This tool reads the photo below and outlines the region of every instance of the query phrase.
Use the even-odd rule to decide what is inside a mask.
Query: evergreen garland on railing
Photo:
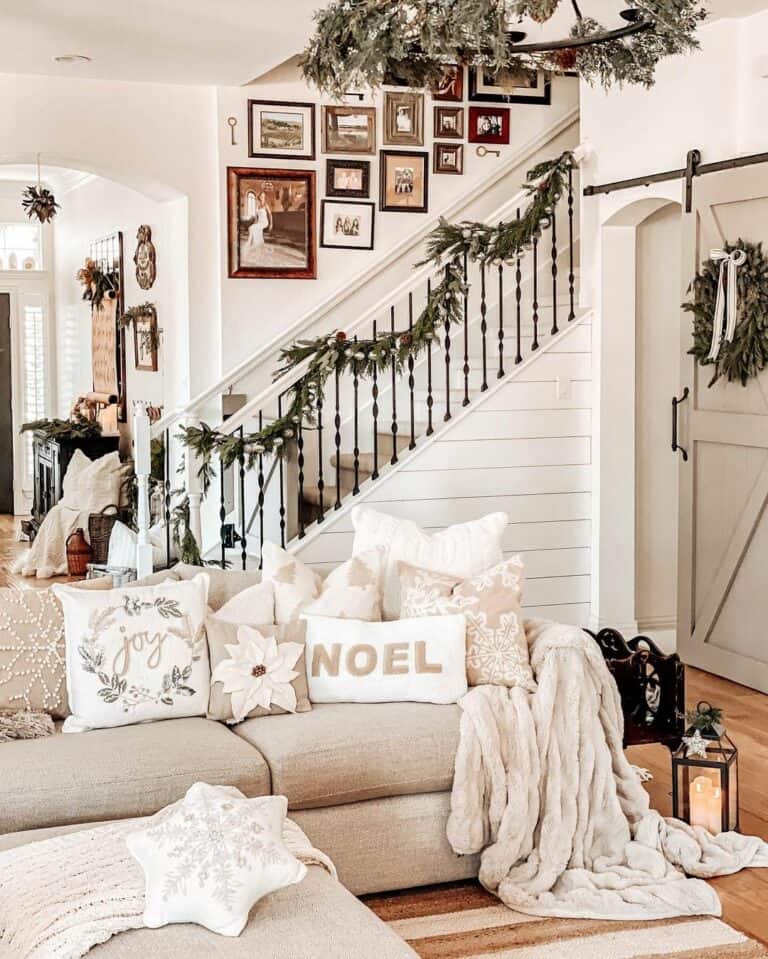
[[[527,174],[525,187],[532,200],[521,217],[492,226],[479,222],[449,223],[443,219],[427,239],[427,257],[418,265],[433,264],[438,271],[439,281],[431,288],[425,307],[410,329],[380,333],[375,339],[350,338],[342,331],[298,341],[280,352],[281,364],[275,374],[276,382],[308,360],[310,368],[297,382],[287,389],[290,399],[286,412],[258,431],[247,433],[223,433],[205,424],[180,428],[179,441],[195,454],[202,493],[207,495],[214,474],[213,459],[217,458],[224,468],[242,459],[247,469],[253,469],[259,456],[271,454],[282,455],[302,424],[313,424],[317,401],[328,378],[349,370],[361,378],[393,368],[400,374],[409,359],[418,357],[443,330],[464,321],[464,296],[467,291],[464,276],[464,257],[473,262],[496,263],[512,260],[549,226],[554,209],[567,187],[569,171],[576,162],[577,151],[565,151],[556,158],[540,163]]]

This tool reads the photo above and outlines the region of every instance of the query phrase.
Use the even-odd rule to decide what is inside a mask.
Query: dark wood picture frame
[[[157,312],[153,309],[134,321],[133,325],[135,366],[136,371],[158,372],[158,350],[157,346],[158,328]],[[141,333],[139,326],[144,323],[148,325],[154,344],[149,353],[149,362],[141,363],[142,352],[140,345]]]
[[[432,99],[435,101],[448,102],[462,102],[464,98],[464,69],[463,65],[457,64],[446,64],[444,76],[442,80],[437,86],[432,89]]]
[[[250,158],[265,158],[285,160],[312,161],[316,159],[316,104],[311,102],[303,102],[255,99],[248,99],[248,150]],[[282,112],[289,112],[288,108],[300,109],[309,112],[308,128],[310,147],[308,152],[292,152],[288,150],[281,152],[273,152],[259,148],[255,150],[254,135],[254,108],[261,105],[279,108],[287,108]]]
[[[459,175],[463,174],[463,160],[464,146],[460,143],[449,143],[435,142],[433,145],[433,173],[443,175]],[[449,151],[453,153],[456,158],[456,164],[452,167],[445,164],[440,161],[440,155],[441,151]]]
[[[349,198],[370,198],[370,178],[371,162],[366,160],[345,160],[328,158],[326,162],[326,187],[325,192],[328,197]],[[335,170],[359,170],[362,175],[363,186],[359,189],[340,189],[335,186]]]
[[[465,111],[463,106],[452,106],[436,105],[433,109],[433,138],[464,140],[465,115]],[[455,132],[442,128],[442,115],[453,114],[457,120],[454,130]]]
[[[425,152],[394,150],[380,150],[379,155],[379,209],[383,212],[428,213],[429,192],[429,154]],[[422,166],[423,202],[415,206],[395,205],[387,202],[387,181],[388,159],[401,157],[405,162],[419,160]]]
[[[491,105],[481,107],[469,106],[468,125],[468,142],[495,145],[508,145],[510,141],[510,110],[506,107]],[[485,116],[500,117],[501,123],[499,134],[478,132],[478,122]]]
[[[315,193],[316,189],[316,174],[314,170],[299,170],[263,168],[227,167],[227,215],[228,274],[230,278],[258,278],[315,279],[317,275]],[[240,188],[242,180],[282,181],[286,182],[297,181],[303,182],[305,187],[305,207],[303,211],[281,211],[281,212],[304,212],[305,266],[266,267],[243,266],[240,261],[240,247],[242,223],[240,216],[241,197]],[[290,229],[290,222],[284,229]]]
[[[351,250],[374,250],[375,217],[376,204],[372,201],[347,200],[343,198],[330,198],[321,200],[320,247],[325,248]],[[370,214],[370,243],[365,245],[352,246],[341,243],[325,243],[325,232],[327,209],[334,204],[369,208]]]
[[[475,102],[539,105],[551,105],[551,83],[543,71],[537,71],[537,79],[542,87],[531,88],[530,94],[525,92],[515,93],[493,93],[479,90],[480,85],[478,71],[484,69],[480,67],[468,67],[468,100]]]
[[[359,155],[374,155],[376,150],[376,108],[372,106],[334,105],[323,105],[321,114],[322,124],[321,149],[324,154]],[[329,133],[329,125],[334,117],[347,116],[364,115],[367,119],[367,141],[359,147],[355,146],[334,144]]]

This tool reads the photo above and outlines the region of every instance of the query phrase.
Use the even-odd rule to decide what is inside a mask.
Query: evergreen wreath
[[[634,0],[632,7],[654,27],[629,36],[588,46],[521,54],[510,53],[509,34],[516,17],[528,15],[538,22],[549,20],[564,0],[335,0],[315,15],[316,30],[303,54],[302,69],[306,80],[337,98],[361,86],[379,88],[391,74],[414,88],[432,88],[441,80],[447,62],[483,66],[494,72],[521,72],[542,69],[556,72],[575,69],[589,82],[607,87],[625,82],[653,86],[656,65],[663,57],[697,50],[696,28],[707,14],[701,0]],[[570,35],[575,39],[601,36],[607,29],[595,20],[582,16],[576,5],[577,18]]]
[[[762,249],[762,243],[753,244],[740,239],[734,244],[725,244],[723,248],[727,254],[739,248],[745,252],[747,260],[737,273],[738,315],[733,342],[722,342],[716,361],[709,358],[720,269],[719,262],[708,259],[692,282],[693,299],[681,305],[685,311],[693,313],[693,347],[688,351],[702,366],[713,365],[714,371],[709,387],[724,375],[730,383],[737,380],[744,386],[768,366],[768,261]]]
[[[222,433],[203,423],[198,427],[180,427],[179,441],[195,454],[202,491],[206,496],[214,475],[213,458],[217,457],[225,468],[238,460],[251,470],[260,456],[267,454],[283,455],[287,444],[294,439],[303,424],[313,425],[318,399],[322,397],[325,382],[331,376],[348,370],[358,377],[366,377],[393,368],[400,374],[410,358],[416,358],[445,330],[463,321],[463,298],[467,291],[464,276],[464,258],[489,265],[514,259],[533,242],[550,223],[554,208],[567,186],[569,173],[575,163],[574,152],[566,151],[554,159],[540,163],[526,175],[526,188],[532,200],[521,218],[491,226],[480,222],[466,221],[453,225],[442,219],[427,240],[427,257],[420,265],[431,263],[438,272],[439,282],[431,288],[425,307],[415,323],[407,329],[378,334],[375,339],[348,338],[345,332],[337,331],[311,339],[300,340],[282,350],[280,356],[282,364],[275,373],[275,381],[309,360],[309,370],[289,390],[291,398],[286,412],[259,431],[243,435]]]

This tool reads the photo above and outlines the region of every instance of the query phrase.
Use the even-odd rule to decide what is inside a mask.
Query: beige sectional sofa
[[[56,834],[62,829],[151,814],[178,798],[196,781],[235,786],[248,796],[283,794],[288,798],[289,813],[316,846],[332,857],[342,884],[355,895],[466,878],[477,874],[477,858],[455,856],[445,836],[460,716],[459,706],[398,703],[369,705],[347,704],[315,705],[312,712],[255,718],[232,728],[203,718],[180,719],[0,744],[0,849]],[[258,574],[212,571],[210,601],[214,609],[258,578]],[[142,936],[157,935],[144,930],[123,935],[93,951],[104,958],[150,953],[129,950],[129,941],[144,945]],[[350,940],[342,951],[318,951],[317,956],[413,956],[401,943],[363,952]],[[340,895],[329,877],[313,866],[312,883],[319,885],[322,900]],[[350,896],[349,910],[364,909],[365,921],[350,914],[347,921],[365,925],[376,918]],[[179,565],[175,575],[187,578],[200,570]],[[292,893],[285,889],[275,897],[289,909]],[[316,953],[277,951],[274,955],[304,957]],[[152,955],[166,956],[153,937]],[[206,955],[217,956],[219,945],[214,943]]]

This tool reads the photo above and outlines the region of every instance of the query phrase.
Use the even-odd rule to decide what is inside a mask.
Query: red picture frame
[[[497,145],[506,145],[510,143],[510,109],[492,104],[488,104],[481,106],[469,106],[468,141],[474,143]],[[482,128],[488,127],[487,131]]]

